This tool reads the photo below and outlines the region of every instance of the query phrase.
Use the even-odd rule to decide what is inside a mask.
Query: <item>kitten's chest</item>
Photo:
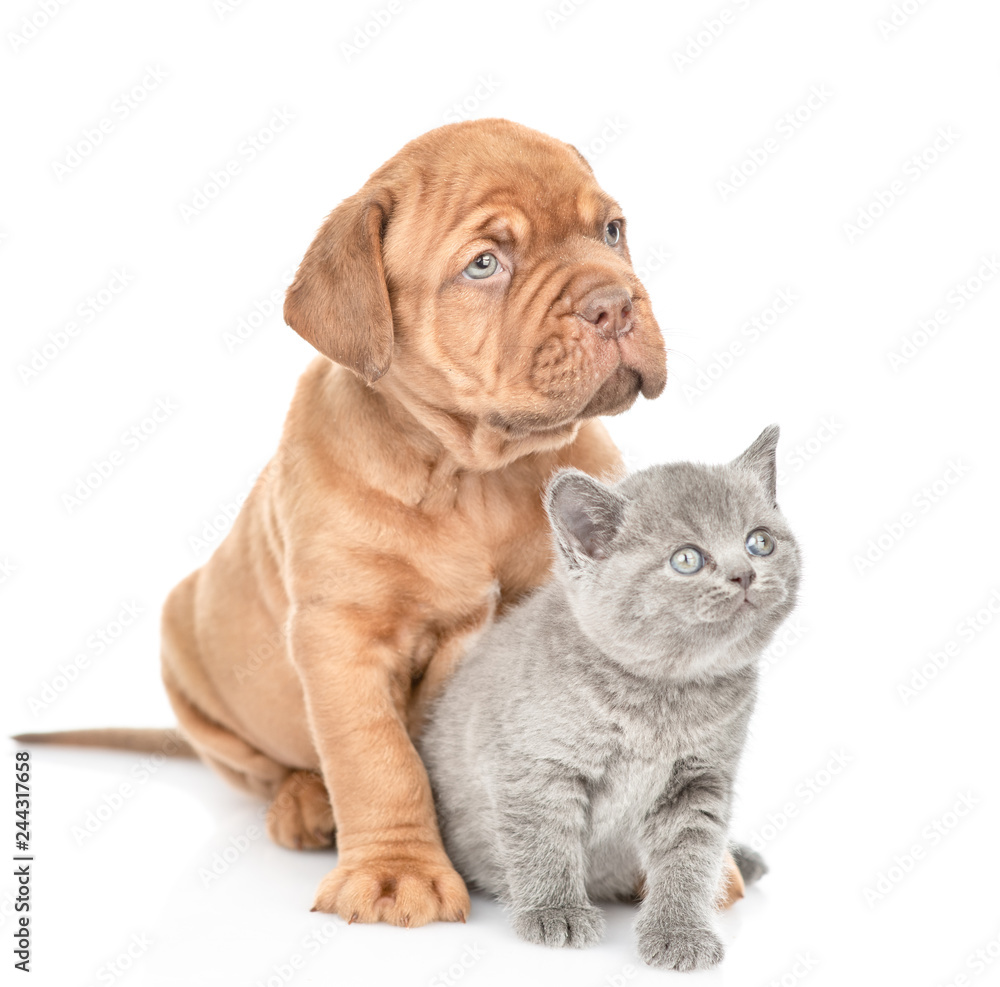
[[[649,750],[646,756],[633,755],[615,757],[609,764],[600,780],[590,788],[589,841],[594,844],[620,840],[628,834],[636,833],[646,815],[666,786],[676,759],[675,748],[671,745],[662,745]]]
[[[645,818],[666,786],[678,754],[678,746],[669,738],[657,735],[652,731],[641,739],[639,748],[631,747],[628,751],[611,749],[603,774],[590,788],[588,823],[584,841],[588,860],[587,888],[593,898],[604,899],[630,895],[637,888],[641,871],[639,838]]]
[[[602,715],[599,729],[593,732],[595,739],[593,748],[606,784],[627,788],[633,782],[637,793],[645,790],[644,782],[648,774],[655,777],[665,772],[667,777],[675,761],[680,758],[702,755],[737,712],[743,697],[727,686],[713,688],[686,686],[664,688],[625,708],[610,708]]]
[[[723,699],[686,690],[680,690],[652,698],[645,708],[627,713],[610,713],[602,726],[600,743],[603,748],[600,767],[590,788],[590,843],[592,847],[634,846],[644,820],[667,786],[676,762],[683,758],[711,759],[719,732],[726,729],[734,708]]]

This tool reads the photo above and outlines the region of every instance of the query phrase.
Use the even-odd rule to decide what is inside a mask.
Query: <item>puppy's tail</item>
[[[744,881],[747,886],[759,880],[764,874],[768,873],[768,868],[761,855],[745,845],[734,843],[730,845],[730,851]]]
[[[38,733],[27,733],[14,736],[10,738],[22,744],[36,744],[113,749],[147,753],[159,753],[165,756],[192,758],[197,757],[195,750],[177,729],[111,728],[73,730]]]

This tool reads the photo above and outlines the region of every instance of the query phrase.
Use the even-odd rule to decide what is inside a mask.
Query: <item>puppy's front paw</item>
[[[681,971],[705,969],[715,966],[724,958],[724,944],[715,931],[709,927],[668,927],[655,923],[644,923],[640,920],[637,926],[637,943],[640,956],[648,965]]]
[[[337,914],[349,922],[385,922],[400,926],[419,926],[435,921],[465,921],[470,905],[469,897],[462,879],[446,859],[429,861],[404,857],[385,858],[343,863],[328,874],[318,887],[313,910]]]
[[[512,925],[517,935],[526,941],[554,947],[583,947],[595,944],[603,937],[605,926],[604,916],[600,909],[588,906],[559,907],[513,910]]]

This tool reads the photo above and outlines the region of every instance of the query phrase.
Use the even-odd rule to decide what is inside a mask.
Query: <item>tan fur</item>
[[[468,636],[548,577],[549,531],[539,495],[554,469],[572,465],[598,476],[620,470],[620,456],[596,416],[624,411],[640,392],[654,398],[666,383],[663,341],[624,244],[612,249],[603,240],[604,227],[622,214],[572,147],[507,121],[488,120],[443,127],[409,144],[331,214],[310,247],[286,298],[285,320],[321,352],[297,385],[278,452],[259,479],[229,534],[206,565],[175,587],[163,612],[163,678],[183,732],[199,755],[233,783],[272,799],[267,831],[283,846],[322,845],[335,826],[339,863],[318,888],[314,907],[349,919],[410,925],[465,918],[470,899],[442,849],[426,773],[411,741],[428,703],[461,656]],[[631,331],[615,339],[576,313],[607,290],[631,297]],[[461,271],[484,250],[497,254],[507,272],[488,283],[466,280]]]
[[[198,756],[196,751],[176,729],[113,728],[103,728],[18,734],[10,738],[23,744],[39,744],[118,749],[146,753],[158,753],[168,757],[193,758]]]
[[[290,849],[308,849],[328,847],[334,845],[334,822],[332,809],[322,777],[317,772],[296,770],[289,773],[282,782],[268,808],[266,819],[266,827],[269,837],[277,844]]]
[[[730,907],[745,896],[745,882],[733,858],[727,854],[724,871],[723,882],[719,898],[719,907],[725,909]]]

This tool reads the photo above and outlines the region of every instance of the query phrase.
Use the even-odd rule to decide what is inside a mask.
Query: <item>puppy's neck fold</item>
[[[406,420],[425,433],[442,469],[457,473],[492,473],[525,458],[542,453],[551,453],[566,446],[576,438],[581,422],[573,421],[552,429],[513,433],[509,430],[492,424],[479,417],[440,407],[399,380],[391,377],[379,383],[376,390],[388,406],[393,406],[398,418]]]
[[[331,435],[349,429],[355,440],[347,447],[337,444],[338,463],[331,462],[331,468],[342,469],[365,479],[372,488],[395,494],[404,504],[432,509],[437,503],[445,507],[458,501],[460,487],[490,479],[490,474],[513,471],[524,474],[523,482],[539,490],[557,465],[555,454],[575,439],[582,423],[575,422],[551,431],[512,435],[481,420],[442,410],[396,382],[391,373],[371,387],[350,372],[325,359],[317,360],[309,371]],[[314,435],[318,444],[327,442],[322,428]],[[346,453],[352,457],[350,462],[342,461]],[[332,450],[324,459],[332,461]]]

